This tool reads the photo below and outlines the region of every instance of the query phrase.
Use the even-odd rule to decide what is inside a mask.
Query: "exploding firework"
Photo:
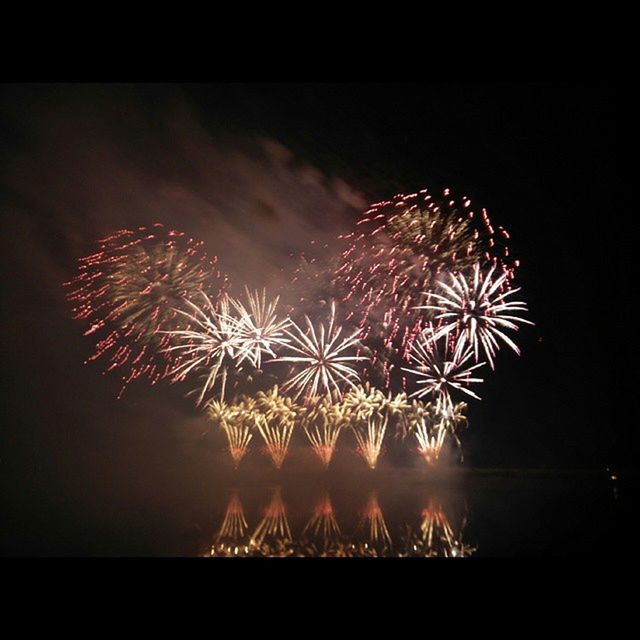
[[[417,364],[416,368],[401,368],[409,373],[418,377],[416,382],[419,387],[409,397],[431,395],[436,401],[436,409],[439,414],[450,415],[453,411],[453,404],[450,393],[452,389],[459,390],[472,397],[480,400],[479,396],[465,386],[471,383],[480,383],[484,379],[472,377],[472,372],[485,363],[479,363],[469,366],[469,361],[473,356],[473,351],[471,347],[465,347],[464,343],[458,341],[452,350],[450,345],[451,341],[449,334],[444,334],[437,341],[432,330],[423,333],[421,338],[415,342],[410,353],[410,360]]]
[[[358,221],[356,231],[340,237],[348,244],[333,278],[334,289],[348,310],[343,320],[363,329],[362,343],[370,346],[374,354],[372,366],[382,368],[385,386],[390,384],[390,367],[388,360],[398,351],[407,358],[412,344],[424,326],[425,313],[415,308],[422,302],[424,293],[432,290],[443,272],[455,270],[462,271],[479,262],[497,269],[508,278],[513,277],[517,261],[511,261],[505,241],[510,237],[500,226],[495,233],[485,209],[475,212],[468,197],[456,202],[449,189],[444,190],[442,198],[434,198],[426,189],[410,195],[399,194],[390,200],[374,204]]]
[[[306,411],[302,422],[304,430],[311,444],[313,450],[320,459],[325,468],[329,466],[336,447],[337,441],[344,426],[348,424],[348,418],[340,404],[333,403],[330,396],[324,396],[313,403]]]
[[[527,308],[524,302],[506,299],[521,289],[508,289],[508,274],[503,273],[497,278],[493,277],[495,267],[491,268],[487,273],[483,273],[478,262],[473,267],[473,276],[468,278],[463,273],[449,274],[450,284],[441,279],[436,283],[443,293],[429,293],[427,305],[416,307],[437,312],[433,320],[440,321],[442,326],[436,333],[436,338],[449,332],[457,334],[460,342],[473,347],[476,361],[479,361],[479,345],[482,345],[484,353],[493,370],[496,352],[499,348],[499,339],[520,355],[519,347],[504,333],[503,329],[518,331],[517,323],[534,324],[514,314],[526,312]]]
[[[287,555],[291,553],[292,536],[286,513],[286,509],[281,496],[281,491],[279,487],[273,490],[270,502],[264,512],[264,516],[251,537],[250,546],[264,555],[275,556]]]
[[[94,361],[102,357],[108,360],[106,371],[120,369],[123,383],[119,396],[132,380],[146,378],[153,383],[168,375],[176,362],[172,354],[166,350],[172,340],[166,332],[185,324],[174,309],[184,307],[184,301],[192,301],[204,293],[216,301],[226,286],[226,278],[217,270],[216,259],[210,260],[202,250],[202,243],[189,238],[182,232],[167,230],[159,223],[149,227],[140,227],[134,230],[121,230],[99,241],[97,252],[79,259],[78,274],[65,285],[71,288],[67,296],[73,305],[73,317],[89,324],[84,335],[97,337],[96,349],[86,362]]]
[[[276,386],[267,392],[258,392],[256,399],[256,409],[254,417],[256,427],[264,440],[267,454],[271,457],[274,465],[277,469],[281,468],[287,455],[290,442],[293,431],[298,422],[299,409],[290,398],[281,395]]]
[[[207,412],[211,420],[223,430],[227,438],[229,451],[235,468],[237,468],[247,452],[249,444],[253,436],[252,432],[255,426],[255,401],[251,398],[242,396],[232,404],[228,404],[221,400],[212,400],[207,406]]]
[[[284,331],[292,340],[285,346],[297,355],[277,357],[275,361],[290,362],[298,366],[302,366],[302,370],[289,379],[283,386],[283,391],[294,390],[296,400],[302,395],[306,401],[320,395],[329,394],[339,399],[342,395],[341,385],[353,387],[359,380],[359,374],[346,363],[365,360],[365,356],[353,355],[345,355],[346,351],[355,347],[358,343],[359,329],[341,341],[342,327],[335,325],[336,303],[332,303],[328,326],[321,323],[317,329],[306,315],[307,332],[303,331],[295,322],[291,323],[293,331]]]
[[[261,295],[256,291],[252,293],[249,289],[245,287],[248,308],[239,300],[231,298],[230,302],[237,314],[237,320],[230,318],[226,319],[229,324],[237,324],[238,342],[238,362],[248,359],[257,369],[261,368],[263,353],[276,357],[272,347],[288,343],[283,332],[290,324],[289,318],[278,319],[276,313],[279,297],[267,302],[265,289]]]
[[[201,298],[203,304],[199,306],[190,301],[185,302],[190,312],[178,310],[179,314],[188,320],[190,329],[172,331],[168,333],[177,344],[167,348],[168,352],[179,354],[182,363],[171,371],[173,381],[184,380],[189,373],[205,370],[204,383],[194,392],[198,393],[197,405],[201,405],[207,395],[213,388],[219,375],[222,379],[221,399],[223,400],[228,371],[227,363],[237,360],[243,343],[241,338],[238,321],[229,314],[230,300],[228,296],[222,296],[216,306],[206,294],[202,293]]]

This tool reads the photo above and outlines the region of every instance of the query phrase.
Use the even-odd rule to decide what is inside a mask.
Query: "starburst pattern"
[[[248,359],[257,369],[261,368],[262,358],[265,353],[275,358],[274,346],[285,344],[289,341],[284,335],[284,331],[291,323],[288,317],[279,319],[276,313],[279,297],[267,302],[266,293],[264,288],[261,295],[258,291],[251,292],[248,287],[244,287],[248,303],[247,307],[242,301],[232,298],[230,299],[231,305],[237,314],[237,319],[230,317],[226,319],[228,323],[237,325],[238,341],[238,362]]]
[[[444,334],[436,341],[433,330],[424,333],[421,339],[414,344],[409,358],[418,366],[414,368],[401,368],[405,371],[417,377],[416,383],[420,386],[409,397],[431,395],[436,401],[436,408],[439,413],[451,413],[453,409],[453,403],[450,394],[451,390],[458,390],[477,399],[481,398],[467,387],[470,383],[480,383],[484,379],[472,377],[472,372],[485,363],[470,364],[473,354],[471,347],[465,347],[464,343],[457,342],[452,351],[450,347],[450,334]]]
[[[229,314],[230,302],[228,296],[221,297],[217,307],[204,292],[201,296],[203,304],[198,306],[190,301],[185,301],[190,312],[177,310],[179,314],[187,319],[191,327],[185,330],[177,330],[169,332],[174,341],[178,343],[166,350],[179,354],[182,361],[171,373],[174,381],[183,380],[189,373],[204,370],[204,383],[194,391],[198,392],[197,405],[202,404],[207,394],[214,386],[220,374],[224,383],[221,394],[223,398],[227,374],[226,363],[237,358],[242,343],[237,320]]]
[[[202,242],[197,241],[176,230],[167,230],[160,223],[149,227],[120,230],[99,241],[97,251],[78,260],[78,274],[65,285],[71,288],[67,297],[74,304],[73,318],[89,323],[84,335],[97,338],[95,351],[86,361],[108,358],[107,371],[121,370],[122,385],[119,398],[132,380],[145,378],[154,383],[167,376],[176,365],[176,355],[166,350],[171,343],[170,331],[185,324],[175,308],[184,308],[184,301],[194,301],[204,294],[216,301],[227,285],[227,279],[217,268],[215,259],[209,259],[202,249]]]
[[[520,350],[510,337],[504,332],[505,329],[518,331],[518,323],[534,324],[516,314],[527,312],[527,306],[523,301],[506,300],[521,288],[509,288],[508,274],[504,274],[494,277],[495,266],[485,273],[481,269],[480,264],[476,263],[473,268],[473,278],[467,278],[464,273],[449,274],[450,285],[442,279],[436,283],[443,293],[429,293],[428,298],[429,304],[416,307],[436,312],[434,319],[441,322],[442,326],[436,333],[436,337],[449,333],[457,333],[460,344],[473,346],[476,361],[479,360],[480,344],[492,370],[500,341],[506,344],[519,355]]]
[[[380,368],[386,387],[390,384],[389,360],[398,352],[406,359],[414,341],[420,334],[428,315],[415,307],[423,301],[423,294],[432,290],[443,272],[470,268],[476,262],[498,269],[507,278],[513,278],[518,262],[511,259],[507,245],[508,233],[501,227],[494,229],[485,209],[474,210],[468,198],[456,199],[448,188],[440,194],[433,194],[425,189],[413,194],[399,194],[388,200],[374,204],[362,215],[355,230],[340,237],[347,246],[333,275],[335,293],[348,311],[342,321],[363,329],[361,341],[373,350],[372,366]]]
[[[336,304],[332,302],[330,317],[328,324],[321,323],[315,328],[309,317],[305,316],[307,328],[306,333],[293,321],[291,327],[293,331],[286,330],[285,333],[291,338],[291,342],[285,346],[297,355],[277,357],[275,361],[290,362],[303,368],[283,385],[283,391],[293,390],[295,400],[302,396],[307,400],[320,395],[329,394],[337,398],[342,397],[342,386],[353,387],[359,380],[359,374],[348,363],[366,360],[366,357],[357,355],[346,355],[347,350],[354,348],[358,343],[359,329],[341,341],[342,327],[335,325]]]

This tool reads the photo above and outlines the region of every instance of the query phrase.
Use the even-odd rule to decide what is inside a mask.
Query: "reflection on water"
[[[386,521],[377,491],[369,491],[364,502],[355,514],[356,522],[350,534],[343,533],[329,491],[323,490],[306,509],[310,515],[297,531],[292,531],[282,490],[279,486],[272,489],[268,501],[257,510],[255,529],[250,528],[239,490],[234,489],[230,492],[221,525],[210,546],[202,555],[209,557],[230,557],[251,556],[274,557],[298,556],[319,557],[459,557],[470,556],[476,549],[463,541],[463,532],[467,522],[466,503],[456,505],[463,514],[458,518],[447,512],[440,501],[430,496],[424,497],[422,509],[413,514],[413,522],[401,517],[394,529],[397,533],[394,538]]]

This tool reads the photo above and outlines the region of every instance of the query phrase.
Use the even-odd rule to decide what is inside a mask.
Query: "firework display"
[[[345,247],[333,278],[334,290],[347,310],[344,320],[363,330],[362,341],[374,350],[373,364],[382,370],[384,386],[391,384],[389,359],[396,354],[407,356],[415,339],[419,336],[424,326],[425,313],[415,308],[423,303],[424,294],[434,290],[443,273],[453,271],[464,272],[477,263],[496,269],[510,281],[514,276],[518,262],[511,260],[506,242],[510,236],[502,227],[494,229],[485,210],[475,211],[467,197],[456,200],[448,188],[438,196],[425,189],[417,193],[396,195],[392,199],[374,204],[359,219],[354,230],[340,237]]]
[[[372,471],[377,468],[389,432],[402,444],[408,440],[431,467],[442,462],[446,448],[455,443],[463,460],[459,429],[467,424],[465,397],[481,399],[471,387],[484,382],[475,372],[487,362],[493,370],[502,343],[520,354],[511,334],[526,324],[527,304],[511,297],[521,289],[513,285],[519,261],[511,259],[504,228],[494,229],[485,210],[474,210],[468,198],[455,199],[448,189],[438,196],[425,190],[374,204],[361,216],[351,232],[338,237],[333,248],[327,243],[300,263],[293,278],[302,291],[300,307],[278,308],[280,297],[244,286],[244,298],[232,296],[227,279],[204,253],[201,243],[160,225],[119,231],[99,242],[99,250],[80,260],[78,275],[68,282],[74,317],[90,324],[84,334],[100,336],[92,359],[109,358],[108,370],[122,368],[123,388],[134,378],[168,379],[175,384],[190,380],[197,405],[205,410],[213,425],[223,431],[234,468],[239,468],[257,431],[276,470],[283,466],[296,432],[301,432],[324,468],[330,467],[342,430],[352,431],[356,452]]]
[[[203,244],[176,230],[167,230],[161,223],[150,226],[120,230],[101,240],[95,252],[78,260],[77,276],[64,284],[70,288],[67,298],[73,305],[73,317],[87,324],[84,335],[96,338],[96,347],[88,362],[103,358],[108,361],[106,371],[119,370],[123,384],[120,395],[131,381],[138,378],[147,378],[153,383],[168,375],[177,361],[167,349],[171,343],[170,336],[163,332],[185,326],[176,310],[204,294],[216,301],[227,285],[226,278],[217,268],[216,259],[209,259],[202,248]]]

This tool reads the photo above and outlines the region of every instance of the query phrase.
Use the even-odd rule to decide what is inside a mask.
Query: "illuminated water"
[[[452,469],[432,473],[419,457],[397,465],[386,456],[373,473],[348,449],[339,450],[330,473],[323,471],[307,447],[294,448],[280,473],[271,468],[268,459],[255,449],[236,472],[222,450],[187,441],[182,449],[150,449],[146,438],[125,448],[118,442],[78,454],[66,451],[66,466],[53,456],[30,469],[31,484],[6,484],[3,555],[70,556],[161,556],[206,557],[223,555],[454,556],[486,557],[586,555],[628,536],[628,519],[634,499],[624,478],[614,479],[604,470],[559,472]]]

